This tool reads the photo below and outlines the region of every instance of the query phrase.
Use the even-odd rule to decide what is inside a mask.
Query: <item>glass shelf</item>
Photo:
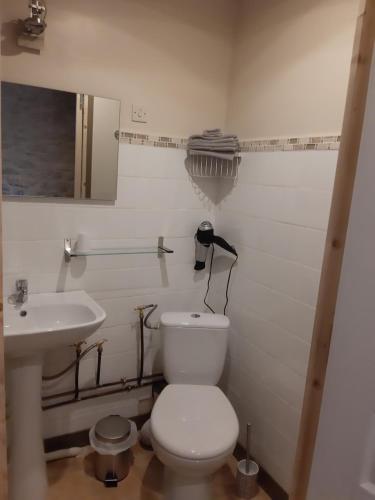
[[[64,241],[64,250],[65,256],[68,261],[74,257],[106,255],[123,255],[146,254],[156,254],[160,257],[165,254],[169,254],[174,253],[174,251],[164,246],[164,237],[158,237],[158,245],[153,247],[133,247],[111,248],[102,248],[92,249],[85,251],[77,251],[72,249],[71,240],[66,238]]]
[[[152,247],[130,247],[128,248],[104,248],[92,249],[84,252],[76,251],[71,251],[70,254],[71,257],[87,256],[102,255],[109,255],[132,254],[156,254],[160,252],[163,253],[173,253],[173,251],[166,248]]]

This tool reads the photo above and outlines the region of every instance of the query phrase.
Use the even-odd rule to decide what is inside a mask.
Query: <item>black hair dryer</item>
[[[213,226],[209,221],[203,221],[199,226],[195,235],[195,263],[194,270],[201,270],[205,268],[205,264],[209,248],[213,244],[217,245],[236,256],[238,255],[235,248],[228,243],[222,238],[218,236],[214,235],[214,231]]]

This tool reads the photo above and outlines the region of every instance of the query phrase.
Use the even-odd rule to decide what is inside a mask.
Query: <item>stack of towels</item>
[[[199,156],[209,156],[226,160],[234,160],[235,155],[240,151],[240,147],[237,135],[223,134],[221,129],[212,129],[210,130],[205,130],[202,135],[192,135],[188,140],[187,149],[190,156],[198,155]]]

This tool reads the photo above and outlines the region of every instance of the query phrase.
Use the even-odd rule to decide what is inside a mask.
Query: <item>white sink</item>
[[[4,304],[4,329],[7,366],[7,395],[9,399],[8,411],[10,418],[8,433],[10,452],[9,474],[10,500],[46,500],[47,492],[47,479],[43,447],[41,397],[43,359],[47,351],[72,344],[89,336],[100,327],[106,316],[102,308],[83,291],[52,293],[29,295],[27,302],[21,305]]]
[[[5,346],[6,355],[13,357],[23,356],[35,353],[40,353],[60,347],[70,345],[91,335],[103,322],[106,316],[102,308],[84,291],[72,291],[74,292],[50,293],[29,295],[27,303],[16,306],[7,302],[4,306],[4,324]]]

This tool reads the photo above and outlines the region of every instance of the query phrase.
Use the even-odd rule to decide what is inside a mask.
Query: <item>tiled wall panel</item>
[[[139,334],[137,314],[133,311],[136,305],[147,303],[158,303],[159,307],[152,320],[157,321],[161,311],[201,309],[203,285],[206,275],[195,276],[193,271],[194,259],[194,232],[201,220],[214,218],[214,186],[207,184],[207,195],[190,179],[184,165],[185,151],[124,144],[120,146],[118,198],[115,204],[76,203],[60,201],[7,201],[3,204],[4,230],[4,286],[6,295],[12,294],[16,278],[28,278],[31,293],[84,289],[96,299],[107,312],[107,318],[101,329],[88,339],[89,343],[102,338],[108,339],[104,347],[102,380],[106,382],[136,376],[138,369],[137,354]],[[129,416],[138,414],[138,399],[149,395],[149,391],[142,390],[125,395],[112,396],[45,412],[45,436],[51,436],[86,428],[111,409]],[[128,255],[100,256],[73,259],[68,265],[63,258],[63,239],[67,237],[75,238],[79,232],[86,232],[92,239],[93,247],[155,246],[159,235],[165,236],[165,244],[176,251],[159,260],[156,255]],[[158,355],[159,333],[146,330],[146,373],[161,370]],[[46,356],[45,373],[54,373],[73,359],[73,349],[68,347]],[[92,385],[95,379],[96,365],[95,350],[82,362],[80,378],[82,387]],[[73,373],[58,381],[45,384],[45,395],[73,388]]]
[[[235,246],[239,254],[239,261],[233,275],[230,297],[229,315],[232,327],[228,360],[222,383],[238,413],[241,425],[241,442],[245,444],[245,429],[247,420],[253,423],[253,452],[256,458],[285,489],[289,489],[297,438],[317,295],[337,157],[337,151],[276,151],[244,153],[237,182],[225,181],[221,183],[216,218],[216,231]],[[217,263],[217,270],[213,277],[211,301],[219,310],[222,306],[228,261],[224,268]]]
[[[242,443],[247,420],[254,424],[253,454],[285,489],[289,488],[302,401],[337,154],[336,150],[244,152],[237,180],[211,179],[191,180],[184,165],[186,153],[183,149],[122,143],[120,147],[119,178],[119,195],[116,204],[28,201],[5,201],[4,206],[5,294],[11,293],[17,278],[29,278],[31,292],[79,289],[86,289],[107,311],[107,320],[89,341],[107,338],[103,363],[103,381],[110,381],[124,376],[131,377],[137,374],[138,325],[134,307],[142,303],[159,303],[159,308],[154,321],[165,310],[202,310],[202,300],[206,286],[207,273],[194,273],[194,233],[199,222],[208,218],[215,223],[215,232],[236,246],[240,258],[233,273],[229,311],[232,327],[229,342],[229,352],[222,384],[240,416]],[[137,413],[139,400],[149,395],[147,389],[125,395],[108,397],[45,412],[45,436],[51,436],[87,427],[101,416],[114,411],[130,416]],[[176,251],[160,260],[154,255],[99,256],[75,259],[66,265],[63,256],[63,238],[76,236],[81,231],[90,234],[94,247],[154,245],[159,234],[166,237],[165,244]],[[227,272],[233,258],[217,250],[209,301],[218,312],[222,312]],[[146,331],[146,373],[160,370],[159,332]],[[67,363],[73,355],[70,348],[47,355],[45,373],[52,373]],[[96,368],[94,351],[81,365],[81,383],[83,387],[93,384]],[[73,387],[73,373],[60,381],[46,384],[45,395]]]

